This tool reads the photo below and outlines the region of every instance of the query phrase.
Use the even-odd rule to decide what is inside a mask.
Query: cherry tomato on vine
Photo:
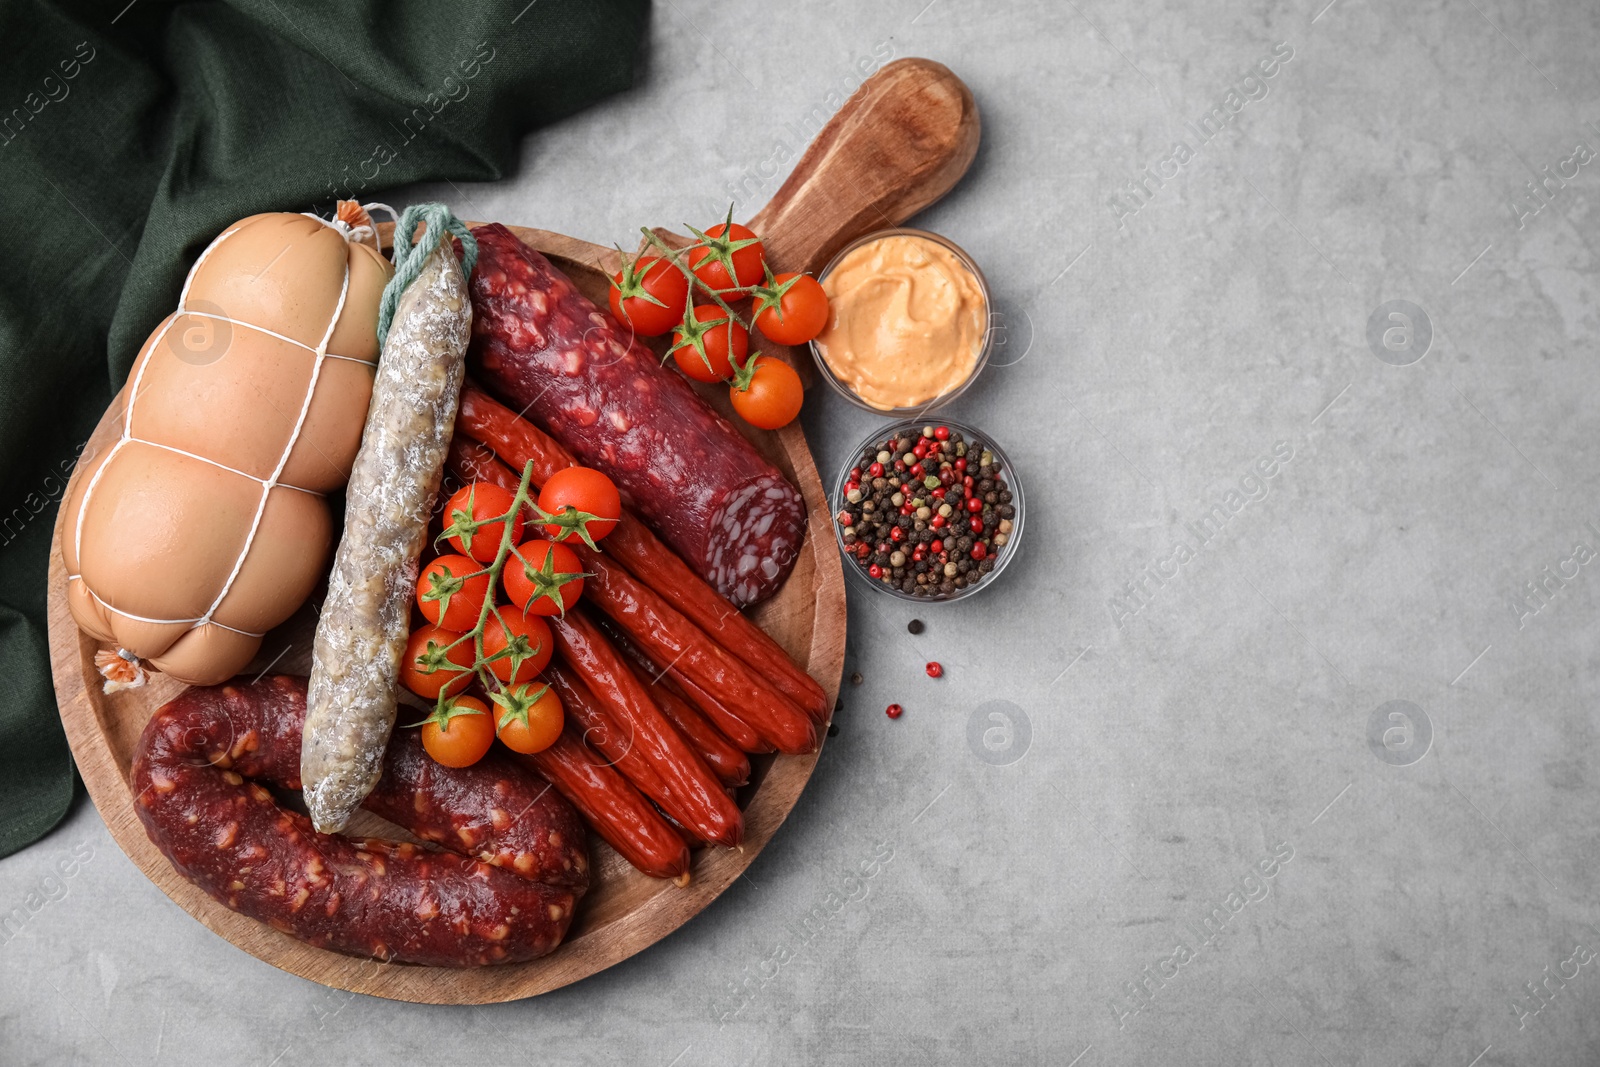
[[[478,482],[458,490],[447,503],[444,515],[445,527],[441,535],[460,553],[480,562],[493,562],[501,545],[505,524],[502,517],[511,512],[514,493],[492,483]],[[524,523],[523,516],[519,513],[512,520],[512,543],[520,539]]]
[[[485,567],[477,561],[461,555],[442,555],[426,565],[419,574],[416,585],[416,597],[419,609],[429,621],[448,630],[463,632],[472,630],[477,624],[489,586],[489,574],[476,574]]]
[[[657,336],[668,332],[681,321],[688,301],[689,282],[679,267],[659,256],[636,257],[613,277],[609,292],[609,303],[614,316],[641,336]]]
[[[753,309],[753,324],[769,339],[782,345],[798,345],[806,343],[818,335],[827,323],[829,315],[829,302],[825,291],[819,282],[810,275],[789,272],[768,278],[767,284],[755,290],[756,302]]]
[[[421,723],[421,738],[425,751],[437,762],[446,767],[459,768],[475,764],[486,754],[496,736],[495,721],[487,705],[475,697],[455,697]]]
[[[734,362],[743,360],[748,350],[748,330],[716,305],[700,305],[693,309],[692,317],[679,326],[674,336],[674,344],[670,352],[679,369],[692,380],[709,383],[723,381],[732,376]]]
[[[530,680],[548,665],[554,649],[551,631],[543,619],[508,606],[491,615],[485,626],[482,637],[484,655],[493,674],[503,683],[522,683]],[[512,650],[512,655],[494,658],[508,648]]]
[[[758,354],[740,368],[730,388],[730,400],[735,410],[745,421],[758,428],[772,430],[788,424],[799,414],[803,400],[803,388],[798,375],[792,367],[777,358]]]
[[[731,223],[731,206],[728,219],[702,232],[689,227],[702,246],[690,250],[688,262],[696,278],[729,300],[745,296],[763,278],[764,250],[760,240],[747,226]]]
[[[530,540],[518,546],[518,554],[507,560],[502,576],[505,589],[510,600],[529,614],[546,617],[562,615],[581,597],[586,576],[576,553],[568,545],[541,540]]]
[[[549,748],[561,734],[564,722],[564,708],[559,698],[548,685],[536,687],[524,686],[494,694],[493,699],[496,705],[498,737],[507,747],[518,753],[537,753]]]
[[[437,699],[442,691],[448,689],[450,693],[458,693],[468,685],[473,676],[472,667],[475,657],[473,642],[464,641],[446,653],[445,649],[460,639],[462,634],[444,629],[432,624],[424,624],[411,633],[402,658],[400,680],[406,689],[425,699]],[[466,669],[457,670],[447,664]]]
[[[598,470],[582,467],[568,467],[557,472],[547,480],[539,495],[538,504],[540,511],[554,519],[543,526],[547,534],[554,541],[582,540],[592,548],[616,526],[621,514],[620,494],[612,480]]]

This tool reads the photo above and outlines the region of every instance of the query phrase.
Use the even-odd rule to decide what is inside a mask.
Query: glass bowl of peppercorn
[[[968,426],[948,421],[905,420],[875,432],[851,452],[836,481],[831,499],[835,533],[848,571],[873,589],[904,600],[941,602],[961,599],[991,585],[1017,551],[1024,518],[1023,494],[1009,459],[992,438]]]

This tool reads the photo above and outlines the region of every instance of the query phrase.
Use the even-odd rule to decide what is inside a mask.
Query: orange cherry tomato
[[[749,227],[731,222],[731,208],[729,221],[715,225],[704,231],[701,246],[690,251],[688,260],[695,277],[730,301],[744,296],[763,278],[764,250],[761,241]]]
[[[511,511],[514,497],[512,492],[491,483],[479,482],[462,488],[450,497],[445,510],[443,535],[457,552],[482,562],[492,562],[498,553],[504,532],[505,521],[490,521],[504,516]],[[512,543],[521,539],[524,523],[523,515],[519,513],[512,519]]]
[[[688,301],[688,280],[679,267],[658,256],[647,256],[634,259],[613,277],[609,292],[609,303],[614,316],[641,336],[653,337],[666,333],[681,321]]]
[[[739,371],[729,389],[732,406],[745,421],[759,428],[773,430],[788,424],[799,414],[803,400],[803,388],[797,372],[782,360],[759,354]]]
[[[495,737],[494,719],[488,706],[482,701],[473,697],[456,697],[443,708],[435,711],[421,726],[421,736],[424,749],[437,762],[446,767],[459,768],[475,764],[487,753]]]
[[[824,289],[813,276],[791,272],[777,275],[767,285],[756,290],[757,301],[754,308],[754,323],[764,336],[778,344],[789,345],[802,345],[818,335],[827,323],[829,315],[829,303]]]
[[[591,468],[569,467],[557,472],[547,480],[539,495],[538,508],[545,513],[557,517],[557,521],[545,523],[545,531],[551,539],[557,541],[583,540],[591,546],[615,528],[621,515],[621,500],[616,485],[604,474]]]
[[[460,633],[443,629],[433,624],[425,624],[414,630],[410,636],[402,659],[400,681],[408,690],[425,699],[435,700],[446,688],[453,694],[465,689],[473,677],[472,667],[475,657],[473,643],[465,640],[446,653],[445,649],[461,638]],[[464,670],[454,670],[447,663],[454,664]]]
[[[561,734],[564,722],[564,710],[559,698],[549,686],[541,686],[534,690],[532,700],[527,700],[530,694],[513,692],[497,695],[498,737],[512,751],[525,754],[541,752],[550,747]]]
[[[671,353],[679,370],[692,380],[707,383],[725,380],[733,375],[733,364],[744,359],[748,351],[748,330],[716,305],[701,305],[693,308],[693,322],[679,326],[674,335],[674,343]]]
[[[548,617],[564,614],[582,595],[585,577],[580,560],[575,552],[565,544],[532,539],[517,547],[520,558],[516,555],[507,560],[502,576],[504,586],[511,601],[530,615]]]
[[[491,615],[483,631],[483,650],[491,671],[501,681],[508,684],[528,682],[547,666],[553,653],[553,638],[548,625],[539,617],[508,606],[498,610],[498,615]],[[492,658],[509,648],[518,654]],[[513,658],[519,661],[513,670]]]
[[[475,573],[484,569],[483,564],[462,555],[443,555],[428,563],[419,574],[416,585],[416,597],[419,609],[429,621],[448,630],[463,632],[471,631],[477,624],[489,586],[489,575]]]

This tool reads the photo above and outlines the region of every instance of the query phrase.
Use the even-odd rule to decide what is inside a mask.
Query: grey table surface
[[[675,1065],[797,1063],[1582,1064],[1600,1062],[1596,721],[1597,385],[1596,177],[1600,19],[1593,4],[1462,0],[1210,4],[947,0],[783,5],[667,0],[656,9],[640,86],[526,141],[520,173],[500,184],[411,190],[396,201],[442,195],[466,214],[625,243],[639,223],[706,222],[736,198],[741,216],[769,196],[798,152],[802,126],[892,55],[941,59],[973,87],[984,119],[983,147],[966,181],[918,221],[963,243],[989,274],[1006,340],[993,366],[949,414],[992,432],[1018,464],[1030,511],[1018,559],[995,588],[963,605],[918,607],[852,594],[844,710],[801,804],[746,877],[679,933],[597,977],[532,1001],[476,1009],[406,1006],[320,988],[243,954],[187,916],[138,874],[87,803],[47,839],[0,864],[0,909],[27,916],[0,944],[0,1059],[7,1063],[233,1064],[563,1062]],[[803,416],[821,467],[831,473],[876,419],[818,391]]]

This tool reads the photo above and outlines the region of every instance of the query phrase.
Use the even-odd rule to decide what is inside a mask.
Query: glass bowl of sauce
[[[961,248],[942,236],[918,229],[898,228],[871,233],[844,247],[818,276],[829,300],[829,321],[810,345],[819,372],[842,397],[867,410],[896,417],[920,416],[954,400],[972,384],[990,358],[990,292],[980,268]]]

